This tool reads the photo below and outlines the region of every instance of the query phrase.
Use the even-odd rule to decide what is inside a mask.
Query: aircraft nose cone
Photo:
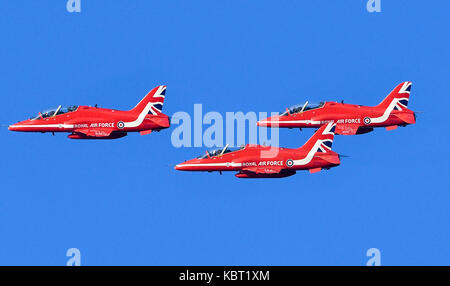
[[[8,128],[9,131],[17,131],[18,129],[16,126],[16,124],[11,124],[13,125],[9,125]]]
[[[270,121],[270,118],[266,118],[268,119],[261,120],[257,122],[257,126],[264,127],[268,126],[268,121]]]
[[[278,123],[279,119],[279,117],[277,116],[271,116],[273,117],[269,117],[263,120],[258,121],[257,124],[258,126],[265,127],[269,127],[273,125],[271,124]]]
[[[197,168],[196,163],[197,165],[198,161],[197,159],[191,159],[193,160],[189,160],[182,163],[180,163],[175,166],[175,170],[184,171],[192,171],[197,169],[196,166]]]
[[[181,163],[179,165],[178,163],[175,167],[175,170],[186,170],[188,169],[185,163]]]
[[[26,121],[21,121],[14,124],[12,124],[8,126],[8,130],[13,131],[27,131],[27,129],[31,124],[32,123],[28,120],[24,120]]]

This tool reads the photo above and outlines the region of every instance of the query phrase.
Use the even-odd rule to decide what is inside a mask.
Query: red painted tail
[[[332,145],[334,139],[334,135],[336,124],[335,124],[331,122],[330,123],[322,125],[313,135],[301,148],[305,148],[306,150],[310,150],[314,148],[316,149],[315,152],[321,152],[326,153],[330,151],[331,151]]]
[[[166,86],[162,85],[152,89],[134,108],[129,111],[134,112],[139,114],[143,112],[150,114],[157,115],[162,113],[162,109],[164,102],[165,96]]]
[[[391,104],[394,99],[396,99],[398,103],[400,108],[407,108],[408,103],[412,84],[413,83],[408,81],[400,84],[390,92],[390,94],[384,98],[384,99],[381,103],[376,106],[382,108],[387,108]]]

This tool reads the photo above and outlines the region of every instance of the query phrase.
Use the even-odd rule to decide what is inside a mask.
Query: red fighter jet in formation
[[[114,139],[126,136],[128,132],[140,132],[141,135],[150,134],[153,130],[157,131],[170,127],[170,122],[169,117],[161,112],[165,97],[166,86],[158,86],[151,90],[133,109],[126,111],[85,106],[73,106],[66,108],[60,106],[56,109],[38,113],[36,117],[9,126],[9,130],[13,131],[30,132],[71,132],[68,137],[72,139]]]
[[[330,149],[331,148],[334,136],[335,124],[329,123],[317,130],[313,136],[301,147],[297,149],[280,148],[274,147],[249,144],[242,148],[237,150],[232,150],[226,146],[222,149],[215,150],[195,159],[190,160],[175,166],[175,170],[190,171],[206,171],[210,172],[215,171],[239,171],[235,176],[239,178],[276,178],[287,177],[295,174],[297,170],[308,170],[312,173],[340,165],[340,155]]]
[[[336,123],[336,134],[345,135],[349,135],[362,134],[370,132],[376,127],[386,127],[387,131],[395,129],[399,126],[404,126],[415,123],[416,119],[415,113],[407,108],[412,82],[405,82],[398,85],[381,103],[376,106],[372,107],[357,105],[332,102],[327,102],[316,105],[312,105],[307,102],[302,105],[287,108],[285,112],[280,115],[267,118],[258,122],[258,126],[288,128],[316,128],[326,123],[331,122]]]

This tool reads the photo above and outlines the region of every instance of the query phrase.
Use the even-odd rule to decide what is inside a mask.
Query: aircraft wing
[[[336,124],[336,127],[335,132],[340,135],[354,135],[357,133],[358,129],[361,126],[358,124]]]
[[[279,166],[267,166],[265,167],[250,167],[242,169],[242,171],[251,172],[255,173],[256,174],[279,174],[282,170],[283,168]]]
[[[113,129],[111,128],[95,128],[90,129],[86,128],[87,129],[78,129],[74,130],[74,133],[78,133],[86,136],[93,137],[106,137],[110,136],[113,131]]]

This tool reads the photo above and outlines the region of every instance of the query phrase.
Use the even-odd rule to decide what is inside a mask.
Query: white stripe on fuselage
[[[300,166],[308,164],[313,159],[314,155],[317,151],[319,147],[322,142],[322,140],[317,140],[313,147],[314,148],[311,148],[309,152],[306,156],[305,158],[298,160],[293,160],[294,164],[294,166],[298,165]]]
[[[176,166],[181,167],[193,167],[197,166],[202,167],[221,167],[225,166],[230,167],[238,167],[242,166],[242,163],[239,163],[228,162],[224,163],[208,163],[190,164],[181,164]]]
[[[372,124],[373,123],[381,123],[387,120],[389,117],[394,108],[400,100],[408,100],[408,98],[394,98],[386,109],[383,115],[379,117],[374,118],[370,118]]]
[[[321,124],[321,121],[309,120],[296,120],[294,121],[260,121],[261,124],[296,124],[300,123],[309,124]]]
[[[322,143],[328,141],[333,142],[333,140],[331,139],[318,139],[308,153],[305,158],[298,160],[293,160],[294,164],[294,166],[301,166],[310,163]],[[334,135],[334,133],[329,131],[337,124],[332,123],[328,123],[321,135]],[[332,149],[325,145],[323,146],[325,146],[330,150]]]
[[[46,128],[44,127],[51,128],[55,127],[60,128],[64,128],[69,129],[67,128],[72,128],[75,126],[71,124],[48,124],[46,125],[11,125],[11,127],[16,128]]]

